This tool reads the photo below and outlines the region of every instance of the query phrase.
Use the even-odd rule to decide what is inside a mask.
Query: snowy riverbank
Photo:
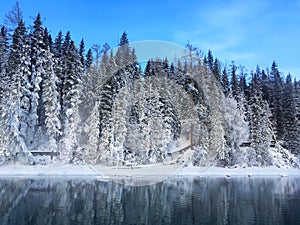
[[[32,166],[20,165],[8,165],[0,167],[0,177],[7,177],[11,176],[24,177],[32,177],[39,176],[43,177],[52,176],[69,177],[67,176],[88,177],[98,177],[107,178],[116,176],[121,177],[133,177],[162,176],[166,177],[177,176],[190,176],[213,177],[246,177],[269,176],[300,176],[300,169],[290,168],[264,167],[229,168],[211,167],[194,167],[192,166],[182,167],[178,165],[164,165],[132,167],[111,167],[99,165],[94,166],[86,165],[75,165],[54,164],[45,166],[41,165]]]

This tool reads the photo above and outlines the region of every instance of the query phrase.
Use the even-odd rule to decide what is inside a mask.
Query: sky
[[[94,44],[100,44],[109,43],[111,47],[117,46],[122,33],[126,31],[130,42],[154,40],[172,43],[184,47],[188,42],[197,47],[205,53],[210,49],[215,57],[222,61],[223,66],[230,65],[233,60],[237,66],[241,65],[245,67],[249,73],[259,65],[261,69],[270,68],[274,59],[277,63],[279,70],[285,75],[290,73],[300,79],[300,0],[204,0],[153,0],[149,1],[119,0],[86,0],[82,1],[66,0],[18,0],[23,13],[23,17],[27,26],[31,25],[38,12],[42,14],[43,24],[47,28],[54,39],[59,31],[65,32],[70,31],[73,39],[78,46],[83,37],[87,49]],[[1,4],[0,11],[0,23],[3,23],[5,15],[15,5],[15,0],[0,0]]]

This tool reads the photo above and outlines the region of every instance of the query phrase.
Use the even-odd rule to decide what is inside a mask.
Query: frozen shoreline
[[[174,176],[184,176],[207,177],[263,177],[278,176],[282,177],[287,176],[300,176],[300,169],[292,168],[262,167],[231,168],[211,167],[197,167],[191,166],[183,167],[179,165],[163,165],[132,167],[111,167],[99,165],[93,166],[89,165],[52,164],[44,166],[40,165],[33,166],[19,165],[6,165],[0,167],[0,177],[69,177],[73,176],[80,177],[100,177],[104,178],[117,177],[132,177],[130,178],[139,177],[155,177],[155,176],[168,178]]]

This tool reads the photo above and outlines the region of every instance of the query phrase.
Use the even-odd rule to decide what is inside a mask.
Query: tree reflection
[[[68,224],[74,225],[79,224],[296,224],[300,222],[300,189],[299,184],[300,178],[291,178],[284,178],[204,178],[188,179],[178,178],[147,186],[128,186],[112,182],[105,182],[91,179],[87,180],[79,179],[68,180],[62,179],[0,179],[0,224],[11,224],[26,225],[43,224],[47,225]]]

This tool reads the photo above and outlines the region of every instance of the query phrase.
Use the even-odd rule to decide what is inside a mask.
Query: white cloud
[[[221,60],[229,62],[233,59],[237,64],[241,64],[250,69],[254,69],[257,64],[264,68],[269,67],[274,59],[280,63],[280,67],[285,68],[293,74],[300,76],[300,71],[297,67],[299,64],[299,47],[300,42],[298,37],[300,33],[299,29],[300,19],[299,13],[300,5],[300,0],[290,1],[252,0],[246,1],[234,0],[224,1],[212,0],[194,7],[194,14],[188,28],[182,27],[174,33],[174,41],[181,44],[190,41],[190,43],[198,47],[206,53],[208,49],[212,50],[213,54]]]
[[[266,4],[262,1],[255,0],[251,1],[244,1],[232,0],[234,1],[219,2],[216,4],[208,2],[204,7],[199,6],[199,9],[194,17],[196,21],[193,21],[194,27],[193,29],[179,30],[174,35],[175,40],[179,40],[180,42],[188,40],[192,42],[194,40],[198,43],[200,48],[205,44],[204,48],[209,48],[215,51],[219,51],[228,49],[232,47],[236,47],[240,45],[244,45],[253,30],[261,29],[255,21],[258,21],[257,17],[261,16],[262,12],[267,8]]]

